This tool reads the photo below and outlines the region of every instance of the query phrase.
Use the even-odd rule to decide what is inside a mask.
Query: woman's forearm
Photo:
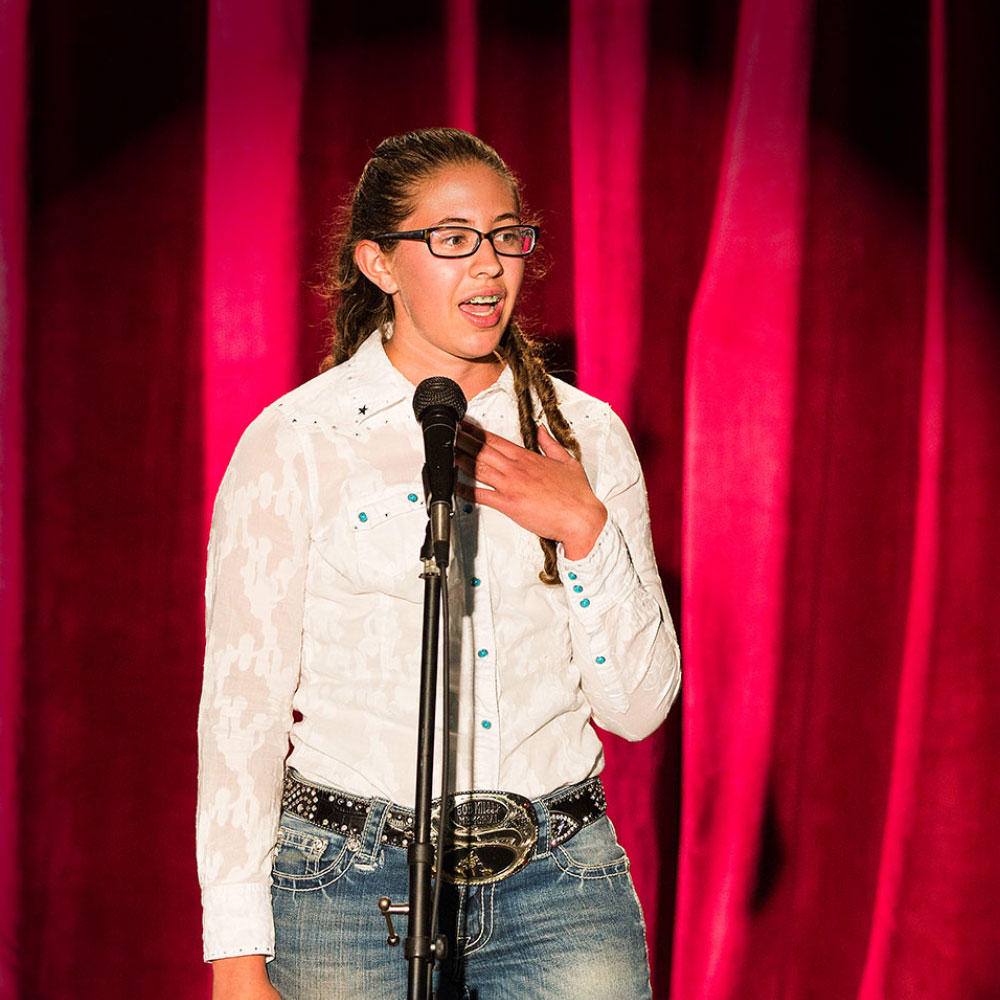
[[[212,1000],[280,1000],[279,995],[271,984],[266,971],[266,961],[264,955],[245,955],[213,961],[213,989]]]

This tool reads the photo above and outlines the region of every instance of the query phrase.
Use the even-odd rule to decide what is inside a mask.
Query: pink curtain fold
[[[21,880],[18,845],[19,784],[17,764],[22,720],[22,679],[24,591],[23,497],[24,483],[24,361],[26,289],[26,162],[27,2],[22,0],[0,4],[0,1000],[14,1000],[19,994],[18,956],[16,942],[18,902]]]
[[[996,795],[997,718],[1000,713],[1000,655],[993,640],[996,603],[1000,590],[1000,527],[997,523],[1000,415],[1000,260],[985,249],[977,222],[984,212],[995,218],[997,198],[992,189],[977,189],[976,180],[996,171],[986,166],[998,143],[968,130],[985,74],[986,54],[968,60],[970,34],[983,32],[966,7],[937,0],[930,7],[928,46],[930,63],[925,314],[913,559],[892,774],[862,996],[988,997],[1000,994],[1000,974],[994,956],[1000,945],[1000,900],[995,889],[995,831],[1000,828],[1000,803]]]
[[[640,202],[644,99],[647,82],[646,47],[648,6],[645,0],[574,0],[570,6],[570,143],[572,170],[575,328],[578,384],[588,391],[598,391],[627,422],[633,409],[632,391],[642,322],[641,289],[644,262]]]
[[[477,81],[478,59],[478,15],[475,0],[446,0],[445,30],[448,67],[448,119],[451,125],[472,132],[476,132]]]
[[[688,346],[684,482],[683,631],[685,642],[684,737],[681,844],[674,952],[673,997],[705,1000],[737,996],[771,762],[771,730],[781,647],[783,576],[786,553],[806,164],[811,5],[807,0],[751,0],[742,4],[725,149],[711,240],[691,321]]]
[[[635,412],[634,382],[640,359],[644,316],[642,290],[645,262],[641,186],[645,142],[644,127],[648,81],[649,4],[644,0],[574,0],[570,5],[569,94],[573,237],[573,295],[577,385],[609,402],[621,417],[632,425]],[[661,867],[658,822],[657,774],[662,750],[656,738],[634,747],[605,734],[605,781],[613,815],[619,824],[621,839],[632,860],[632,876],[643,907],[649,941],[659,941],[659,886]]]
[[[253,0],[249,3],[213,0],[209,7],[204,222],[204,464],[206,533],[214,495],[239,435],[258,411],[294,385],[299,337],[298,299],[300,286],[298,189],[299,123],[306,64],[306,39],[309,9],[306,0]]]
[[[947,48],[945,0],[930,0],[928,121],[929,125],[925,320],[918,434],[918,472],[916,488],[913,555],[890,783],[867,955],[857,998],[871,1000],[898,993],[888,978],[897,929],[902,888],[917,814],[918,777],[927,718],[927,702],[938,585],[947,352]]]

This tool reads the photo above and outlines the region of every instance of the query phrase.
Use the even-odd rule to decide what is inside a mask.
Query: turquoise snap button
[[[478,657],[483,658],[487,656],[488,654],[488,650],[486,649],[480,649],[478,652]]]
[[[491,728],[491,722],[488,720],[483,720],[481,724],[483,729],[487,729],[487,730]]]
[[[358,515],[361,522],[366,522],[367,520],[367,514],[363,512]]]
[[[590,600],[585,598],[580,602],[580,606],[585,608],[589,606],[590,604]]]
[[[577,578],[577,574],[571,572],[567,574],[570,580],[576,580]]]
[[[595,662],[598,664],[602,664],[606,662],[606,658],[603,656],[597,656]]]
[[[573,591],[577,593],[581,593],[583,589],[582,586],[577,584],[573,586]]]
[[[476,587],[480,586],[481,582],[482,581],[478,578],[473,578],[471,582],[472,586]]]
[[[416,494],[412,493],[408,495],[408,500],[411,502],[415,502],[418,500],[418,496]]]

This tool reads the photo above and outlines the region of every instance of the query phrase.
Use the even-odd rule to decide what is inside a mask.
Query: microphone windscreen
[[[467,401],[459,385],[448,377],[435,376],[423,380],[416,388],[413,398],[413,407],[416,418],[421,423],[425,412],[432,407],[443,406],[455,411],[457,420],[462,420],[467,410]]]

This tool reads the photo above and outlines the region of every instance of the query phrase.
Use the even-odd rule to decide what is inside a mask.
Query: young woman
[[[453,674],[448,710],[455,791],[503,793],[471,811],[488,841],[490,808],[520,816],[513,863],[452,872],[443,922],[451,950],[437,981],[440,998],[637,998],[650,996],[643,923],[624,855],[604,810],[601,743],[589,722],[635,741],[662,722],[679,688],[678,647],[654,561],[643,478],[629,436],[608,406],[551,377],[513,318],[526,264],[538,233],[522,219],[518,183],[493,148],[461,130],[429,129],[387,139],[377,148],[359,180],[337,264],[336,335],[322,374],[264,410],[243,436],[218,494],[209,550],[205,682],[200,715],[199,860],[203,892],[206,959],[214,963],[214,1000],[404,997],[407,967],[400,949],[388,948],[378,898],[407,899],[406,847],[413,806],[422,609],[423,443],[410,403],[416,383],[437,374],[458,382],[470,404],[457,444],[460,475],[449,577]]]

